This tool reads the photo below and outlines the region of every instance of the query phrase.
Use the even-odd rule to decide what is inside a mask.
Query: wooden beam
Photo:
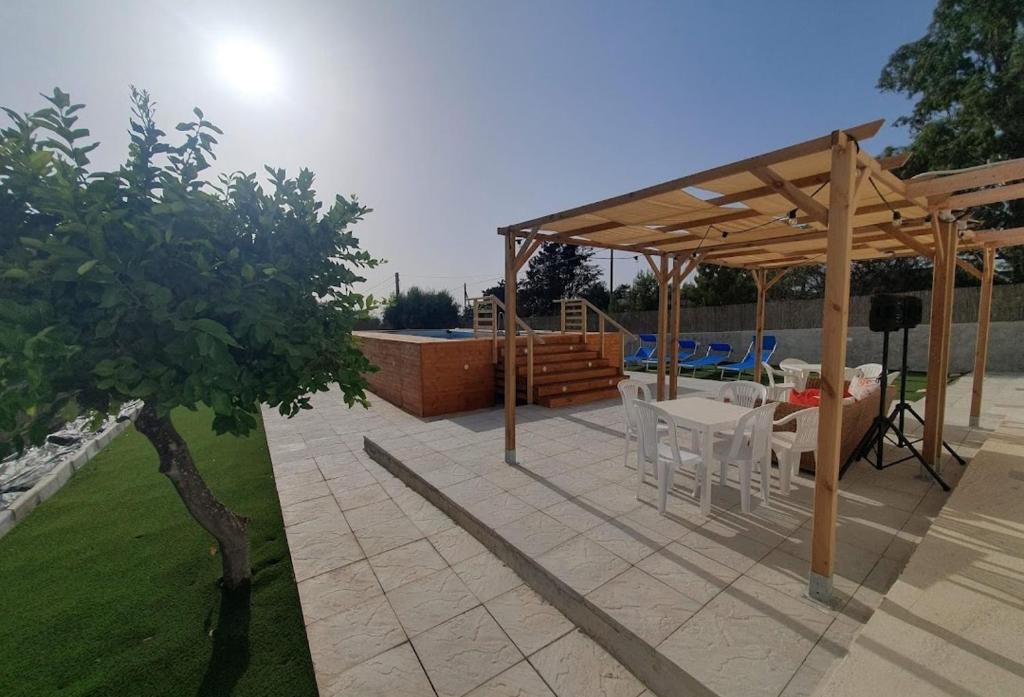
[[[643,256],[647,261],[651,269],[653,274],[658,281],[661,282],[661,271],[650,254],[644,254]]]
[[[757,303],[756,310],[754,354],[755,358],[754,371],[754,382],[760,382],[762,371],[761,361],[764,332],[767,283],[767,275],[765,270],[761,269],[751,270],[757,289]]]
[[[1024,198],[1024,182],[981,190],[952,196],[942,201],[942,205],[951,209],[962,209]]]
[[[982,281],[984,274],[968,261],[961,258],[957,258],[956,261],[957,266],[980,281]]]
[[[658,274],[659,290],[658,322],[657,361],[657,383],[656,397],[659,402],[665,400],[666,347],[668,328],[668,259],[667,255],[661,255],[660,270]]]
[[[751,169],[751,173],[759,179],[775,189],[777,193],[785,198],[818,222],[828,225],[828,208],[814,199],[768,167],[758,167]]]
[[[767,282],[765,289],[766,291],[771,289],[775,285],[788,273],[789,269],[783,269],[772,276]]]
[[[957,241],[956,223],[936,216],[933,221],[937,245],[934,265],[929,326],[929,342],[924,431],[922,454],[926,462],[938,469],[942,447],[946,386],[948,373],[950,331]]]
[[[672,307],[669,345],[671,352],[669,363],[670,372],[668,393],[670,399],[676,399],[678,386],[679,360],[679,349],[678,344],[680,329],[680,319],[681,286],[683,278],[682,271],[683,261],[680,256],[673,256],[672,285]]]
[[[856,171],[856,144],[843,133],[835,133],[832,147],[832,169],[829,202],[829,233],[828,237],[825,297],[823,306],[821,392],[816,463],[810,575],[808,591],[811,598],[828,604],[832,598],[838,500],[838,478],[842,430],[842,404],[844,389],[853,223],[856,207],[853,197]]]
[[[950,195],[958,191],[999,184],[1024,178],[1024,157],[979,167],[971,168],[947,175],[935,176],[921,175],[906,181],[907,195],[915,197],[934,197]]]
[[[1006,246],[1024,244],[1024,227],[1018,227],[1001,230],[994,230],[978,231],[974,232],[972,239],[968,246],[983,246],[987,245]]]
[[[920,242],[900,228],[891,223],[879,223],[874,226],[896,238],[907,247],[916,251],[923,256],[930,258],[934,257],[934,252],[931,248]]]
[[[515,271],[518,273],[543,243],[543,240],[537,238],[537,232],[535,229],[517,254],[515,260]]]
[[[833,138],[831,134],[724,165],[623,194],[512,225],[502,229],[520,230],[548,224],[560,220],[598,211],[655,195],[694,186],[741,172],[749,171],[752,167],[773,165],[777,163],[826,150],[830,147]],[[842,131],[858,140],[862,141],[874,136],[884,124],[884,118],[855,126]]]
[[[972,399],[970,409],[970,425],[975,428],[980,422],[984,382],[987,365],[987,360],[995,264],[995,249],[990,247],[985,249],[983,253],[983,273],[979,303],[974,368],[972,384]]]
[[[516,465],[516,416],[515,412],[517,387],[516,372],[516,323],[517,301],[517,278],[515,266],[516,252],[515,237],[509,233],[505,238],[505,326],[504,381],[505,439],[505,462],[509,465]]]

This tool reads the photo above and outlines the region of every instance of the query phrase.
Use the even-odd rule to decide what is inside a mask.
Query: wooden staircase
[[[526,337],[518,337],[516,343],[516,384],[517,402],[525,403],[529,401],[547,407],[562,407],[618,397],[617,383],[625,378],[620,364],[608,358],[602,358],[594,346],[588,345],[582,333],[543,334],[543,343],[535,342],[533,349],[532,399],[528,399],[528,342]],[[504,395],[504,343],[499,341],[495,374],[497,394]]]

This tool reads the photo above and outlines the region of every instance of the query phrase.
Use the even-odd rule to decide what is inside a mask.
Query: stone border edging
[[[52,496],[66,484],[74,473],[78,471],[132,423],[140,410],[142,405],[125,414],[123,419],[117,421],[105,432],[63,460],[19,497],[7,508],[0,511],[0,538],[28,516],[38,505]]]
[[[522,578],[530,587],[565,615],[576,625],[633,673],[655,694],[665,696],[718,697],[714,692],[605,612],[596,606],[509,542],[372,440],[364,436],[364,450],[371,458],[453,520]]]

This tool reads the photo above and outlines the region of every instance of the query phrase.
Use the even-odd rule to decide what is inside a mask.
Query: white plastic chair
[[[774,423],[773,426],[782,426],[795,421],[795,431],[773,431],[771,435],[771,447],[778,459],[780,475],[780,489],[783,494],[789,494],[791,489],[791,478],[797,474],[801,457],[806,452],[816,452],[819,414],[819,407],[813,407],[794,412]]]
[[[767,388],[759,383],[748,381],[738,380],[723,384],[718,390],[717,397],[719,401],[727,400],[742,407],[752,408],[767,401]]]
[[[769,500],[771,439],[773,423],[773,418],[777,403],[771,402],[754,409],[740,418],[731,439],[719,441],[714,446],[714,457],[725,464],[735,464],[739,469],[741,501],[741,510],[745,513],[750,513],[750,495],[752,472],[756,468],[761,479],[761,494],[763,502],[767,504]]]
[[[670,418],[659,408],[648,402],[637,400],[634,403],[638,419],[638,473],[637,498],[639,499],[646,471],[649,464],[657,478],[658,488],[658,509],[661,514],[666,510],[668,493],[671,489],[674,472],[685,465],[694,465],[695,472],[702,460],[698,454],[679,448],[677,430]],[[663,441],[659,437],[659,426],[666,426],[673,436]]]
[[[625,413],[625,441],[624,466],[628,467],[628,459],[632,440],[638,440],[638,430],[639,424],[634,403],[638,400],[645,402],[652,402],[653,398],[648,384],[637,380],[629,379],[618,382],[618,386]],[[659,434],[666,434],[668,429],[665,424],[660,424],[658,430]]]
[[[871,379],[879,379],[882,375],[883,368],[882,364],[872,363],[860,365],[855,369],[860,377]]]
[[[788,376],[782,371],[775,369],[768,363],[764,361],[763,366],[768,378],[767,395],[769,400],[780,402],[784,402],[788,400],[789,394],[795,387],[795,382],[785,380]],[[783,377],[784,381],[780,382],[776,382],[776,377]]]
[[[798,391],[803,391],[806,387],[807,372],[805,368],[808,364],[804,360],[793,358],[787,358],[780,362],[779,367],[786,377],[786,381],[794,383],[794,389]]]

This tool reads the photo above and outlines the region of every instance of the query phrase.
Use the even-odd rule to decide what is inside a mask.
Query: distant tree
[[[877,85],[883,91],[900,93],[916,100],[912,112],[895,122],[908,127],[913,140],[908,147],[914,155],[900,173],[905,177],[926,171],[966,167],[981,163],[1024,157],[1024,44],[1024,3],[1019,0],[939,0],[925,36],[897,48],[883,69]],[[988,227],[1012,227],[1024,225],[1024,200],[982,207],[971,214]],[[1006,277],[1014,282],[1024,282],[1024,248],[1001,249],[1001,256],[1008,266]]]
[[[682,286],[683,303],[704,306],[756,302],[757,292],[751,274],[745,270],[706,264],[699,266],[694,278],[694,283]]]
[[[269,167],[271,190],[265,193],[253,174],[232,174],[215,186],[201,178],[220,132],[197,107],[194,121],[178,124],[184,143],[171,145],[156,124],[149,94],[133,89],[127,163],[112,172],[89,169],[89,131],[75,125],[82,106],[58,89],[48,98],[49,107],[24,116],[6,108],[12,124],[0,131],[0,384],[0,452],[36,443],[76,414],[110,415],[131,399],[145,402],[134,426],[157,450],[160,472],[170,480],[192,517],[218,541],[225,587],[234,589],[250,580],[248,520],[225,507],[207,487],[170,415],[173,408],[208,404],[215,414],[211,426],[217,433],[247,434],[259,425],[261,403],[290,416],[310,407],[310,394],[338,384],[348,405],[365,402],[363,374],[372,368],[352,340],[351,325],[366,312],[367,299],[351,291],[352,284],[363,280],[354,270],[377,262],[360,249],[351,229],[369,209],[338,196],[326,211],[316,199],[312,173],[303,169],[295,179]]]
[[[500,280],[497,285],[485,289],[480,293],[481,297],[492,295],[496,297],[503,302],[505,298],[505,284],[504,280]]]
[[[527,267],[524,278],[520,283],[517,299],[517,313],[523,317],[555,314],[557,299],[577,297],[592,291],[592,287],[599,282],[600,270],[591,260],[593,250],[573,245],[545,244],[532,257]]]
[[[604,310],[608,307],[609,299],[609,294],[606,286],[603,282],[597,281],[582,290],[579,296],[587,300],[598,308]]]
[[[445,290],[436,291],[426,290],[413,286],[397,297],[392,296],[385,308],[383,318],[385,323],[394,329],[439,329],[456,327],[459,322],[459,309],[449,291]]]
[[[632,311],[637,312],[657,310],[659,298],[659,284],[651,272],[642,271],[637,274],[629,285],[621,285],[617,291],[616,307],[617,311]]]

